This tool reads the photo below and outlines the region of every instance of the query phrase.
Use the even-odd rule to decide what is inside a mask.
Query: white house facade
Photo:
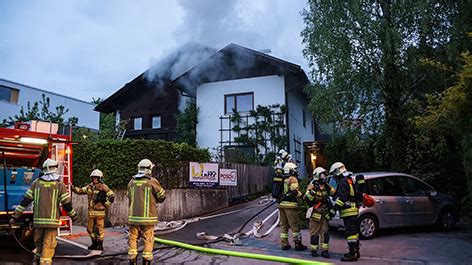
[[[99,126],[99,113],[94,110],[95,104],[55,93],[32,87],[7,80],[3,79],[0,79],[0,120],[8,119],[8,117],[18,115],[22,106],[26,110],[28,102],[34,102],[42,100],[42,96],[43,94],[50,99],[50,110],[54,111],[56,107],[62,105],[69,110],[64,116],[66,120],[71,117],[78,117],[78,126],[98,130]]]

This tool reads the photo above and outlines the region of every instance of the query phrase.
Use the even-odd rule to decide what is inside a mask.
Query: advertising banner
[[[219,178],[220,183],[219,181],[220,186],[237,186],[237,170],[233,169],[220,169]]]
[[[194,187],[209,188],[216,188],[218,185],[218,163],[204,163],[190,162],[189,171],[189,178],[190,186]]]

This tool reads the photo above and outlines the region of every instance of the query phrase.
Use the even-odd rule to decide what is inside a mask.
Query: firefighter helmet
[[[291,176],[298,176],[298,167],[295,163],[289,162],[287,162],[284,166],[284,174]]]
[[[43,174],[47,175],[48,174],[52,174],[57,173],[58,169],[58,165],[57,161],[49,158],[43,162],[42,168]]]
[[[148,159],[142,159],[138,164],[138,173],[150,175],[152,172],[152,170],[155,165]]]
[[[315,181],[324,180],[322,181],[326,180],[327,175],[327,171],[322,167],[318,167],[314,169],[313,174],[313,178]]]
[[[331,167],[329,173],[335,175],[333,176],[338,176],[346,172],[346,169],[343,163],[339,162],[335,162]]]
[[[96,169],[92,171],[90,175],[90,178],[96,177],[101,183],[103,180],[103,175],[102,171],[98,170],[100,169]]]
[[[287,159],[289,155],[288,152],[283,149],[281,149],[278,153],[278,154],[281,158],[285,160]]]

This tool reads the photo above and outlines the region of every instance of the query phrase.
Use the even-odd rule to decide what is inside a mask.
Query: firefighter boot
[[[133,258],[135,259],[130,259],[129,262],[130,265],[137,265],[137,257]]]
[[[358,260],[359,251],[359,247],[358,243],[354,242],[350,242],[349,244],[348,242],[349,248],[349,253],[344,254],[344,255],[341,259],[341,261],[345,262],[356,261]]]
[[[97,240],[97,244],[95,250],[98,250],[103,251],[103,241],[101,240]]]
[[[152,261],[150,260],[148,260],[144,258],[142,260],[142,264],[145,265],[151,265]]]
[[[289,245],[285,245],[280,248],[284,251],[292,249],[290,248],[292,247],[288,244]]]
[[[92,243],[88,248],[88,250],[95,250],[97,247],[97,241],[96,239],[92,239]]]
[[[326,258],[330,258],[330,254],[329,254],[328,250],[322,250],[321,255],[322,257]]]
[[[303,245],[301,241],[295,241],[295,251],[302,251],[307,250],[307,247]]]
[[[311,250],[311,256],[316,257],[320,256],[319,255],[317,250]]]

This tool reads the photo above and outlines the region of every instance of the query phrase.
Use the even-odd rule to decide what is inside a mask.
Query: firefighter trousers
[[[138,253],[138,244],[139,234],[141,234],[143,238],[144,242],[144,247],[142,255],[143,259],[150,261],[154,260],[153,259],[154,235],[154,225],[129,225],[128,254],[130,260],[135,259]]]
[[[329,225],[328,221],[325,217],[321,217],[321,220],[316,220],[310,219],[309,223],[310,241],[311,250],[316,251],[319,249],[324,250],[329,250]],[[319,245],[321,241],[321,249]]]
[[[56,235],[57,237],[57,228],[48,228],[36,227],[34,234],[34,242],[36,249],[37,255],[40,255],[40,264],[52,264],[52,258],[54,255],[57,244]]]
[[[301,237],[298,219],[297,210],[296,208],[279,208],[280,220],[280,235],[281,243],[282,247],[288,245],[289,245],[288,237],[289,233],[289,227],[292,231],[292,235],[294,242],[299,242],[301,241]]]
[[[345,229],[345,235],[349,246],[353,246],[353,245],[358,247],[359,243],[359,238],[357,224],[357,216],[349,216],[343,218],[342,217]]]
[[[90,236],[91,240],[96,240],[103,241],[104,237],[104,230],[105,216],[89,216],[88,219],[87,227],[87,231]]]

